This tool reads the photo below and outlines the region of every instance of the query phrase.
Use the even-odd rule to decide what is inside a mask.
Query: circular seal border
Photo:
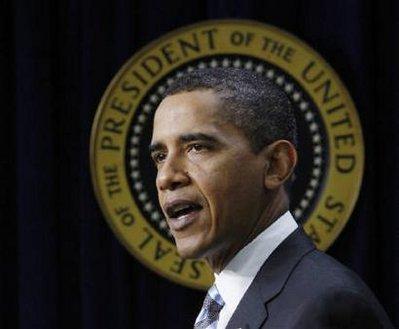
[[[156,265],[148,259],[149,252],[139,252],[131,243],[131,239],[135,238],[134,234],[127,235],[122,233],[114,219],[116,215],[111,213],[104,196],[104,179],[101,179],[98,161],[99,157],[97,150],[99,128],[103,122],[105,109],[109,98],[127,70],[146,54],[150,53],[161,44],[173,38],[188,32],[207,27],[227,28],[235,26],[237,30],[246,29],[251,31],[256,30],[273,35],[295,46],[302,51],[298,53],[302,60],[306,60],[310,54],[314,64],[320,67],[319,72],[323,72],[336,87],[345,103],[346,114],[350,115],[353,139],[357,141],[353,153],[357,160],[356,169],[353,173],[337,173],[338,163],[337,156],[342,156],[338,159],[349,159],[350,154],[338,152],[339,144],[346,150],[345,146],[350,140],[344,127],[338,127],[338,121],[330,122],[328,115],[341,109],[333,108],[325,109],[328,113],[323,112],[323,101],[317,93],[316,87],[310,90],[306,80],[296,78],[300,76],[282,66],[290,76],[295,77],[304,90],[308,91],[312,99],[317,106],[326,125],[335,124],[335,134],[331,129],[327,128],[327,135],[331,145],[333,139],[338,147],[336,151],[330,145],[329,156],[331,163],[335,158],[337,162],[335,170],[333,164],[329,165],[328,172],[324,184],[325,188],[321,191],[318,203],[305,223],[304,228],[307,233],[315,242],[319,249],[327,249],[340,233],[351,215],[359,193],[364,169],[364,145],[360,121],[353,102],[346,88],[338,76],[328,63],[314,50],[305,43],[290,33],[270,25],[248,20],[239,20],[223,19],[205,21],[174,30],[162,36],[144,47],[130,58],[120,69],[108,86],[102,98],[97,110],[92,128],[90,144],[90,163],[92,179],[96,196],[106,220],[114,232],[129,251],[144,264],[159,274],[177,283],[194,288],[207,289],[212,279],[212,274],[204,268],[203,278],[201,282],[185,280],[179,275],[170,275],[162,266],[162,262]],[[132,206],[130,212],[132,224],[138,219],[138,221],[145,220],[134,200],[129,200],[129,196],[124,196],[123,201]],[[324,214],[316,216],[326,209],[334,214],[334,219]],[[157,80],[168,74],[174,68],[172,64]],[[268,56],[251,53],[251,56],[264,60]],[[123,172],[123,179],[127,177],[123,163],[119,163]],[[267,58],[270,62],[279,67],[277,59]],[[243,50],[236,48],[236,54],[246,54]],[[122,180],[118,182],[126,189],[128,184]],[[149,229],[149,234],[158,235],[154,230]],[[181,60],[180,66],[190,60],[189,59]],[[124,148],[122,152],[122,158],[126,157]],[[120,209],[119,217],[123,215],[123,209]],[[141,98],[147,93],[143,90]],[[134,116],[135,108],[130,117]],[[318,90],[322,90],[322,85]],[[340,198],[336,199],[337,194]]]

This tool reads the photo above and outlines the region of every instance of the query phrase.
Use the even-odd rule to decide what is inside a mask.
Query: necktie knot
[[[225,304],[216,287],[214,284],[208,291],[201,310],[195,322],[194,329],[211,329],[216,328],[219,314],[224,305]]]

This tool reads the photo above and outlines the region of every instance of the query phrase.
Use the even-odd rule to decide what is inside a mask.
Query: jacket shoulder
[[[287,326],[291,328],[302,328],[343,327],[347,326],[351,328],[392,328],[388,317],[374,295],[364,282],[352,271],[331,257],[320,251],[312,250],[300,260],[292,271],[279,295],[268,304],[268,308],[271,322],[275,320],[279,323],[287,321]]]
[[[317,292],[334,289],[356,291],[359,293],[369,294],[372,292],[357,274],[330,256],[318,250],[314,249],[303,257],[301,260],[293,270],[289,278],[289,281],[297,282],[299,284],[303,281],[307,281],[307,289],[313,289]]]

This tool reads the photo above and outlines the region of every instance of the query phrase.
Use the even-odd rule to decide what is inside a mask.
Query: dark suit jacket
[[[385,312],[373,294],[357,275],[327,255],[317,250],[301,228],[298,228],[277,248],[263,265],[245,294],[228,324],[226,328],[246,328],[250,329],[261,328],[357,328],[361,329],[374,328],[394,328]]]

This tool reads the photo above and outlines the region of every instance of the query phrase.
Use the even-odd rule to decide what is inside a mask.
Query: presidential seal
[[[150,143],[154,113],[169,85],[177,78],[193,70],[218,67],[235,67],[250,70],[266,77],[287,94],[295,108],[299,135],[299,164],[294,175],[291,190],[291,211],[320,250],[326,250],[340,233],[351,215],[360,189],[364,163],[364,148],[361,127],[355,107],[347,90],[337,75],[319,54],[293,35],[272,26],[246,20],[219,20],[203,22],[176,30],[151,43],[128,60],[112,80],[100,102],[92,129],[91,144],[91,172],[96,195],[104,215],[117,237],[136,258],[159,274],[175,282],[192,288],[207,289],[214,277],[204,260],[182,260],[177,253],[175,245],[157,201],[155,182],[156,173],[149,156],[148,147]]]

